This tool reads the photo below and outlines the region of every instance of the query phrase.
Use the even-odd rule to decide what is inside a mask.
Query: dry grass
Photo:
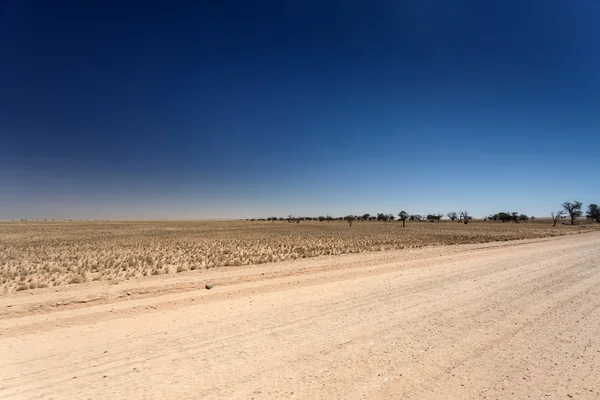
[[[598,228],[598,224],[571,227],[563,225],[552,228],[551,222],[524,223],[519,224],[509,223],[472,222],[468,225],[446,222],[434,223],[409,221],[404,229],[399,222],[357,222],[350,228],[346,222],[303,222],[299,224],[283,222],[10,222],[0,223],[0,286],[2,293],[94,281],[121,281],[132,277],[175,273],[225,266],[241,266],[325,255],[420,247],[428,245],[443,245],[544,237],[575,233]]]

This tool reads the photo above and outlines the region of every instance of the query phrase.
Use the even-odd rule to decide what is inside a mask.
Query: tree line
[[[419,214],[410,214],[402,209],[397,215],[389,213],[378,213],[374,215],[367,213],[360,215],[347,215],[343,217],[333,217],[329,215],[314,217],[299,217],[290,215],[286,218],[273,216],[268,218],[250,219],[253,221],[286,221],[289,223],[300,223],[300,221],[318,221],[322,222],[341,221],[347,221],[351,227],[355,221],[375,221],[388,222],[397,220],[402,222],[404,227],[407,220],[412,221],[421,221],[438,222],[445,216],[439,213],[423,215]],[[567,214],[571,220],[571,225],[575,225],[575,219],[583,215],[582,207],[583,205],[580,201],[566,202],[562,203],[562,208],[557,211],[550,213],[554,227],[560,219],[565,218]],[[535,217],[516,212],[506,212],[502,211],[483,218],[484,221],[489,221],[512,222],[517,223],[536,219]],[[450,221],[462,223],[466,224],[474,218],[465,210],[458,212],[450,212],[445,215]],[[587,208],[586,218],[590,221],[600,222],[600,209],[597,204],[590,204]]]
[[[347,221],[351,226],[354,221],[377,221],[388,222],[397,220],[402,222],[404,227],[406,220],[415,221],[421,221],[438,222],[443,218],[443,214],[429,214],[425,215],[417,214],[409,214],[405,211],[401,211],[397,215],[390,213],[379,213],[372,215],[368,213],[361,215],[347,215],[343,217],[333,217],[329,215],[324,216],[312,217],[288,215],[288,218],[274,216],[266,218],[251,219],[251,221],[285,221],[289,223],[299,223],[302,221],[318,221],[322,222],[341,221]],[[446,214],[450,220],[467,223],[474,218],[465,211],[453,212]]]

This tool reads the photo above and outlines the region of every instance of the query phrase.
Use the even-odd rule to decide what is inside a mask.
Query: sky
[[[569,200],[600,204],[598,141],[600,137],[600,0],[453,0],[357,1],[353,0],[177,1],[50,1],[0,0],[0,219],[195,219],[395,213],[401,210],[423,214],[465,210],[478,217],[503,210],[545,217]]]

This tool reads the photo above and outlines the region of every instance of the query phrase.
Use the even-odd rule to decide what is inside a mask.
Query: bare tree
[[[447,215],[450,220],[453,221],[457,219],[458,218],[458,214],[455,212],[449,212]]]
[[[574,221],[576,217],[578,217],[582,215],[582,213],[581,209],[582,203],[578,201],[573,201],[575,202],[566,202],[561,205],[564,209],[569,215],[571,219],[571,225],[574,225]]]
[[[467,211],[466,210],[462,211],[462,209],[459,214],[460,220],[464,221],[464,224],[467,224],[470,217]]]
[[[408,213],[406,211],[402,210],[398,215],[400,221],[401,219],[402,223],[402,226],[405,227],[405,223],[406,221],[409,217]]]
[[[564,209],[559,211],[553,212],[552,211],[551,215],[553,222],[553,227],[555,227],[557,222],[565,213]]]

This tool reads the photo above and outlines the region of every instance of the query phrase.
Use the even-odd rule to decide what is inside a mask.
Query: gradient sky
[[[568,200],[600,203],[598,141],[600,137],[600,0],[414,0],[398,1],[308,0],[183,2],[171,1],[45,1],[9,0],[0,3],[0,219],[41,218],[161,219],[224,218],[363,213],[432,213],[466,209],[476,217],[503,210],[545,216]]]

